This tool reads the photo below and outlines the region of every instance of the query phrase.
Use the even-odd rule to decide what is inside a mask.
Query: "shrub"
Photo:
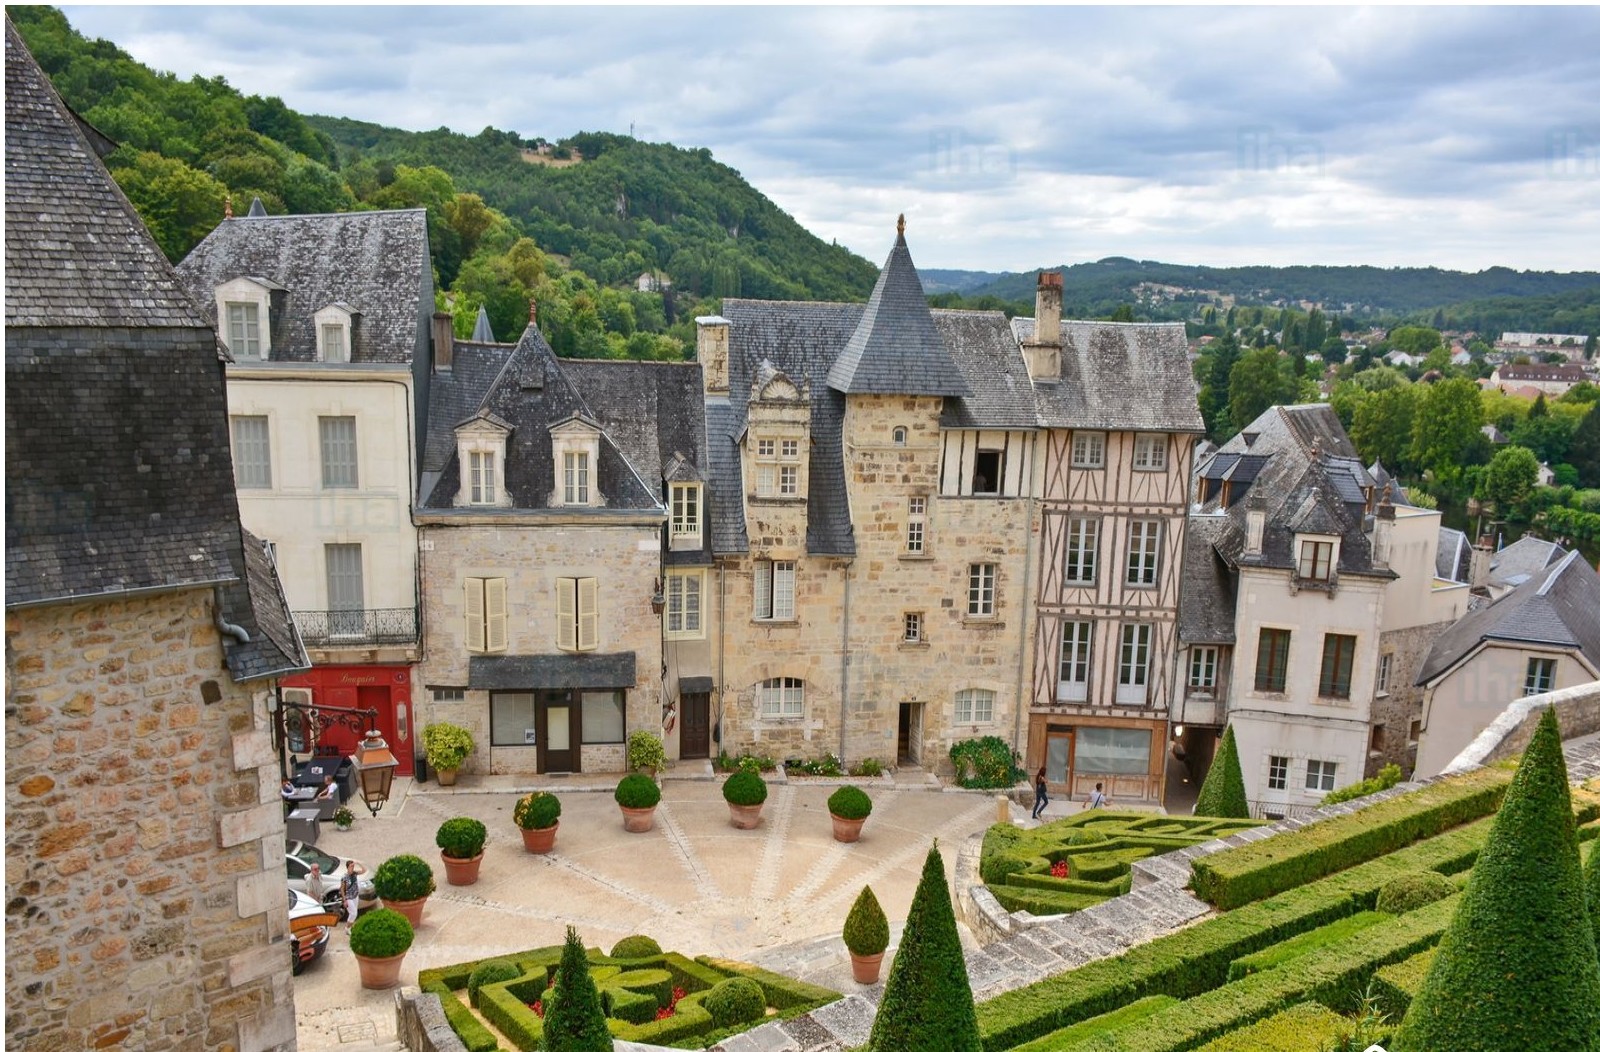
[[[1401,781],[1403,775],[1399,766],[1391,763],[1384,766],[1375,777],[1363,780],[1326,794],[1322,801],[1322,807],[1370,795],[1393,787]]]
[[[1220,818],[1249,818],[1249,811],[1233,729],[1231,723],[1226,729],[1201,789],[1194,810],[1194,815]]]
[[[1093,844],[1105,842],[1109,839],[1105,833],[1091,829],[1078,829],[1068,837],[1067,843],[1075,845]]]
[[[1600,954],[1600,843],[1595,843],[1590,849],[1585,871],[1586,898],[1588,910],[1592,923],[1597,954]]]
[[[629,770],[636,771],[646,767],[658,770],[665,766],[666,761],[663,741],[658,735],[646,730],[636,730],[629,736],[627,752]]]
[[[1388,920],[1388,915],[1383,913],[1362,912],[1322,925],[1256,952],[1236,959],[1230,966],[1228,975],[1229,981],[1235,981],[1246,976],[1278,967],[1347,938],[1362,930]]]
[[[950,758],[955,768],[957,784],[965,788],[1010,788],[1027,776],[1018,765],[1016,754],[1003,738],[991,736],[957,742],[950,747]]]
[[[766,1002],[761,988],[752,978],[734,977],[719,982],[705,997],[702,1003],[717,1026],[726,1027],[759,1019],[765,1016]]]
[[[1395,1041],[1398,1050],[1472,1052],[1512,1048],[1593,1049],[1600,1029],[1600,970],[1585,902],[1566,767],[1554,708],[1546,708],[1516,771],[1455,916],[1423,984],[1412,1003]]]
[[[1179,1003],[1173,997],[1156,995],[1140,999],[1119,1009],[1088,1019],[1056,1032],[1039,1041],[1020,1046],[1015,1052],[1031,1052],[1037,1046],[1069,1047],[1077,1043],[1115,1031]]]
[[[838,788],[828,797],[827,806],[830,813],[844,819],[863,819],[869,816],[872,810],[871,798],[860,788],[847,785]]]
[[[1376,909],[1381,912],[1391,914],[1405,913],[1456,893],[1460,890],[1450,878],[1431,870],[1407,874],[1391,881],[1382,888],[1378,895]]]
[[[1413,998],[1425,979],[1437,950],[1430,949],[1397,963],[1379,969],[1374,975],[1372,986],[1378,1007],[1392,1020],[1399,1020],[1403,1018]]]
[[[442,983],[424,984],[423,991],[438,996],[445,1017],[468,1052],[497,1052],[499,1044],[495,1035]]]
[[[658,942],[646,935],[630,935],[618,941],[613,947],[609,956],[615,959],[632,959],[659,956],[662,952]]]
[[[517,826],[524,829],[546,829],[557,824],[561,813],[561,805],[558,797],[548,791],[535,791],[520,798],[514,806],[513,819]]]
[[[1200,1052],[1310,1052],[1323,1048],[1346,1024],[1342,1017],[1320,1004],[1310,1002],[1299,1005],[1202,1046]]]
[[[446,857],[454,859],[473,859],[483,852],[488,830],[481,821],[468,817],[454,817],[442,822],[436,834],[436,844]]]
[[[431,868],[425,860],[413,854],[400,854],[385,860],[374,873],[373,882],[376,893],[380,898],[394,902],[405,902],[430,896],[436,886]]]
[[[414,931],[406,917],[398,912],[387,908],[378,908],[360,916],[351,926],[349,935],[352,954],[373,958],[382,958],[395,956],[406,952],[414,940]]]
[[[723,784],[722,791],[725,800],[731,805],[751,807],[764,803],[768,794],[768,788],[764,780],[755,772],[741,770],[730,776]]]
[[[904,1052],[911,1049],[945,1052],[982,1052],[976,1013],[942,861],[936,844],[929,850],[867,1046],[867,1052]]]
[[[459,768],[476,745],[471,734],[466,728],[445,722],[431,724],[424,728],[422,736],[428,763],[434,769],[449,770]]]
[[[659,803],[661,795],[660,788],[651,777],[641,774],[629,774],[620,781],[614,793],[615,800],[622,807],[633,809],[646,809],[655,807]]]
[[[587,957],[575,929],[568,925],[565,943],[545,1012],[541,1048],[549,1052],[609,1052],[614,1047],[595,984],[589,973]]]
[[[487,984],[502,982],[518,978],[523,974],[520,967],[511,961],[502,959],[492,959],[483,962],[474,967],[469,977],[467,988],[471,1005],[477,1008],[479,988]]]
[[[874,758],[867,758],[862,760],[852,768],[850,773],[855,776],[876,778],[882,775],[884,767],[880,761]]]
[[[890,940],[890,932],[887,918],[869,886],[864,886],[848,913],[843,930],[843,940],[850,951],[859,956],[869,956],[885,952]]]
[[[335,809],[331,817],[336,826],[346,827],[352,826],[356,818],[355,812],[346,806],[341,806]]]

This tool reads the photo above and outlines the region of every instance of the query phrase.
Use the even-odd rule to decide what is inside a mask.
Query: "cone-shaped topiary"
[[[870,887],[865,885],[854,903],[847,917],[843,930],[843,939],[849,951],[860,956],[869,956],[885,952],[890,939],[890,932],[887,918]]]
[[[549,1052],[595,1052],[614,1049],[596,986],[589,972],[587,957],[575,928],[568,926],[564,948],[544,1015],[542,1048]]]
[[[1600,969],[1585,903],[1566,767],[1553,709],[1546,709],[1523,757],[1431,967],[1391,1047],[1406,1052],[1528,1052],[1559,1049],[1584,1052],[1600,1049]]]
[[[1220,818],[1249,818],[1249,811],[1233,729],[1231,723],[1226,729],[1198,797],[1193,813],[1197,816]]]
[[[1593,928],[1594,939],[1597,947],[1597,954],[1600,954],[1600,841],[1591,846],[1585,873],[1587,893],[1587,905]]]
[[[929,851],[867,1047],[868,1052],[980,1052],[981,1045],[972,993],[966,970],[943,864],[936,845]]]

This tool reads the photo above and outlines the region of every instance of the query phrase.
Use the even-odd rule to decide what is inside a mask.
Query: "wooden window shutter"
[[[506,580],[502,578],[492,578],[484,580],[484,590],[485,650],[492,652],[504,651],[507,646],[507,613]]]
[[[582,578],[577,580],[578,590],[578,631],[577,650],[596,650],[598,633],[597,578]]]
[[[576,578],[559,578],[557,584],[558,649],[573,650],[577,649],[576,603]]]
[[[480,578],[466,578],[465,583],[464,605],[466,649],[471,652],[481,652],[485,649],[484,580]]]

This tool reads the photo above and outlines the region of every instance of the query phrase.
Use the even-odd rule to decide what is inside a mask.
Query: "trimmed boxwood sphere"
[[[373,882],[377,894],[380,898],[394,902],[404,902],[423,898],[434,892],[436,885],[431,868],[425,860],[413,854],[400,854],[385,860],[374,873]]]
[[[1380,891],[1376,901],[1376,909],[1380,912],[1394,914],[1406,913],[1455,894],[1458,889],[1450,879],[1434,871],[1428,870],[1403,875],[1388,882]]]
[[[885,952],[890,940],[890,931],[888,921],[870,886],[864,886],[847,916],[843,931],[843,940],[850,951],[859,956],[869,956]]]
[[[739,806],[754,806],[763,804],[768,794],[768,787],[762,778],[755,772],[741,770],[730,776],[723,785],[722,791],[725,799],[728,803]]]
[[[545,829],[555,825],[561,814],[561,805],[559,800],[554,794],[544,791],[536,791],[521,797],[514,806],[513,819],[516,825],[524,829]]]
[[[847,785],[839,787],[828,799],[827,804],[830,814],[845,819],[863,819],[870,815],[872,808],[871,798],[858,787]]]
[[[487,835],[487,829],[481,821],[468,817],[454,817],[441,824],[436,834],[436,844],[445,856],[454,859],[473,859],[482,853]]]
[[[414,940],[414,931],[406,917],[395,910],[379,908],[362,915],[350,926],[350,945],[352,953],[369,958],[383,958],[395,956],[408,950]]]
[[[522,973],[521,968],[512,961],[501,959],[492,959],[477,965],[470,974],[468,982],[469,1001],[474,1008],[478,1006],[478,991],[482,986],[506,981],[518,978]]]
[[[661,793],[659,787],[651,777],[641,774],[629,774],[620,781],[614,794],[616,802],[621,806],[632,809],[646,809],[655,807],[660,801]]]
[[[707,994],[702,1003],[718,1027],[727,1027],[760,1019],[765,1015],[765,997],[759,984],[747,977],[735,977],[721,981]]]
[[[613,947],[609,957],[616,959],[632,959],[657,956],[662,953],[660,946],[654,939],[644,935],[631,935],[619,940]]]

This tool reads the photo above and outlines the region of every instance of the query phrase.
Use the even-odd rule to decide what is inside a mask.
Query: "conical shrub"
[[[941,857],[936,845],[929,851],[871,1033],[867,1052],[980,1052],[981,1046],[974,1004]]]
[[[1396,1036],[1395,1048],[1404,1052],[1598,1052],[1600,1046],[1600,971],[1585,896],[1560,734],[1553,710],[1546,709],[1523,757],[1431,967]]]
[[[1600,952],[1600,841],[1591,845],[1585,873],[1586,883],[1587,905],[1598,955]]]
[[[1249,809],[1233,730],[1231,723],[1226,729],[1200,792],[1194,811],[1194,815],[1217,818],[1249,818]]]
[[[587,957],[575,928],[568,926],[562,955],[543,1023],[543,1048],[547,1052],[610,1052],[614,1047],[596,986],[589,972]]]

